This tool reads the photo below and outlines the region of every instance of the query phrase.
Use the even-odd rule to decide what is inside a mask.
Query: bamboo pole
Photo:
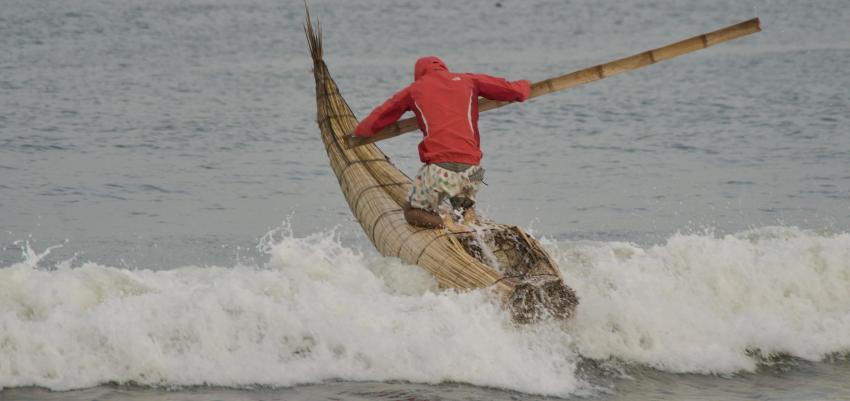
[[[535,83],[532,86],[529,99],[570,88],[616,75],[706,48],[721,43],[761,31],[759,18],[755,18],[734,25],[687,39],[665,46],[647,51],[607,63],[598,65]],[[370,137],[356,137],[348,135],[346,141],[349,148],[355,147],[391,138],[415,130],[419,128],[415,118],[407,118],[391,125]],[[511,102],[495,101],[481,98],[479,102],[479,111],[486,111],[504,106]]]

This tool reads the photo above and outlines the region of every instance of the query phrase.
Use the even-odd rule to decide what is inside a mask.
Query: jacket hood
[[[416,61],[415,66],[414,72],[415,80],[419,80],[423,76],[432,71],[448,71],[448,70],[444,62],[439,58],[435,56],[428,56],[420,58]]]

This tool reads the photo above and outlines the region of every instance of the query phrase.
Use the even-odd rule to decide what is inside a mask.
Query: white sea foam
[[[597,359],[614,358],[648,365],[671,372],[726,373],[753,369],[767,357],[782,354],[817,361],[830,354],[850,352],[850,234],[820,235],[794,228],[772,227],[719,237],[708,235],[673,235],[665,244],[646,248],[624,243],[561,243],[553,247],[569,280],[582,298],[575,323],[576,347],[582,356]]]
[[[563,394],[574,391],[579,385],[574,373],[576,357],[569,349],[569,335],[564,332],[513,328],[503,310],[483,291],[467,293],[437,292],[433,279],[419,269],[388,258],[368,257],[341,245],[331,232],[300,238],[285,236],[266,246],[271,260],[265,267],[183,267],[165,271],[129,270],[88,263],[45,270],[34,252],[26,261],[0,270],[0,387],[35,385],[60,390],[86,387],[108,382],[134,382],[147,385],[189,385],[208,384],[226,386],[266,385],[283,386],[333,379],[354,380],[403,380],[427,383],[455,381],[529,392]]]
[[[563,395],[587,388],[575,371],[580,357],[600,359],[614,358],[670,371],[726,373],[756,368],[760,354],[782,353],[813,360],[850,349],[850,234],[822,235],[791,228],[769,228],[720,237],[709,235],[674,235],[664,244],[646,248],[624,243],[552,242],[547,244],[581,298],[576,319],[565,327],[550,325],[516,328],[486,292],[459,293],[438,291],[430,276],[395,259],[364,255],[341,244],[333,233],[320,233],[302,238],[270,235],[264,243],[271,260],[263,266],[209,267],[186,266],[165,271],[131,270],[88,263],[77,266],[42,266],[42,255],[30,251],[24,261],[0,270],[0,387],[35,385],[58,390],[86,387],[108,382],[132,382],[147,385],[285,386],[329,380],[401,380],[428,383],[454,381],[535,393]]]

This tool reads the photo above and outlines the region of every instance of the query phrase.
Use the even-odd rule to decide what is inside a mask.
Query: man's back
[[[425,164],[450,162],[477,165],[482,157],[477,123],[478,119],[478,95],[491,99],[507,101],[521,101],[526,99],[530,92],[530,85],[528,81],[509,82],[503,79],[481,74],[459,74],[449,72],[442,60],[433,56],[420,58],[415,65],[414,82],[400,91],[376,109],[358,125],[355,134],[359,136],[369,136],[395,121],[406,111],[410,110],[415,113],[420,127],[425,137],[419,145],[420,160]]]
[[[455,74],[445,71],[432,71],[409,86],[417,116],[425,136],[419,147],[420,154],[424,162],[430,163],[453,162],[471,164],[478,164],[481,158],[479,134],[477,128],[478,104],[477,105],[478,93],[475,83],[469,75]]]

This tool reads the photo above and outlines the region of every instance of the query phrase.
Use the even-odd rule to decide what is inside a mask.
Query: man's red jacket
[[[415,80],[370,113],[355,129],[355,136],[368,137],[396,121],[407,111],[414,111],[420,128],[425,136],[419,147],[420,160],[425,164],[450,162],[478,165],[482,156],[478,127],[478,97],[482,96],[489,99],[503,101],[524,101],[530,95],[530,82],[526,80],[510,82],[503,79],[481,74],[461,74],[449,72],[441,59],[431,56],[420,58],[415,65]]]

